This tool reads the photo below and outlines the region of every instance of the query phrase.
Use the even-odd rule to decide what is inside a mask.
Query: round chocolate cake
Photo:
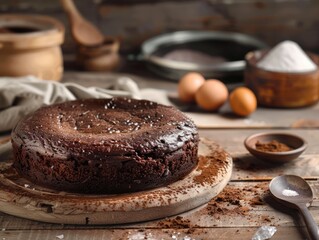
[[[62,191],[82,193],[102,193],[109,194],[130,192],[144,190],[169,184],[186,176],[197,165],[198,137],[197,129],[192,121],[181,112],[173,107],[167,106],[144,100],[136,100],[125,98],[113,98],[111,99],[91,99],[72,101],[41,108],[18,123],[12,133],[12,142],[15,160],[13,165],[20,174],[36,184]]]

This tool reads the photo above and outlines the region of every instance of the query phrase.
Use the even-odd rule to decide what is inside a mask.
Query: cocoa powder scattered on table
[[[265,205],[264,199],[268,192],[268,182],[263,182],[255,185],[251,185],[243,188],[244,189],[237,188],[233,186],[227,185],[221,193],[210,201],[207,205],[206,210],[208,215],[212,216],[217,219],[221,219],[223,216],[245,216],[250,222],[250,219],[253,220],[253,218],[251,218],[250,211],[261,205]],[[264,222],[268,222],[270,218],[267,216],[261,220]]]
[[[188,228],[192,227],[190,223],[190,220],[184,218],[180,216],[176,216],[175,218],[171,218],[165,219],[161,221],[158,223],[160,227],[165,228],[173,228],[177,229],[182,228]]]
[[[272,141],[264,143],[261,143],[259,140],[255,145],[256,149],[260,151],[267,152],[284,152],[293,150],[293,148],[292,148],[287,145],[276,140],[272,140]]]
[[[219,215],[246,215],[250,209],[246,206],[242,206],[241,200],[245,197],[244,193],[241,189],[233,188],[235,187],[226,186],[224,190],[217,196],[210,201],[207,205],[208,214],[214,216],[219,219]]]

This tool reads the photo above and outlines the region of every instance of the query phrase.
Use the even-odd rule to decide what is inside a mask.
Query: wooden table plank
[[[168,218],[140,223],[121,225],[106,225],[102,226],[80,225],[66,225],[42,223],[25,219],[13,217],[2,213],[0,217],[1,226],[0,229],[4,228],[11,231],[16,230],[27,230],[25,229],[39,230],[43,229],[50,230],[89,229],[104,228],[117,229],[119,228],[124,229],[128,228],[135,229],[143,228],[148,229],[177,228],[198,228],[221,227],[229,228],[250,227],[257,227],[265,225],[284,226],[289,226],[291,227],[296,225],[296,219],[301,219],[296,211],[284,207],[273,200],[268,191],[268,187],[269,181],[263,182],[230,182],[228,186],[216,197],[212,199],[209,203],[187,212]],[[315,220],[319,222],[319,181],[308,181],[317,194],[310,208]],[[298,225],[303,225],[301,220]]]
[[[311,154],[304,154],[292,161],[284,164],[278,164],[268,163],[262,160],[258,159],[247,153],[248,154],[236,154],[234,158],[234,165],[232,177],[232,180],[271,180],[273,177],[284,174],[288,174],[299,175],[307,179],[319,179],[319,166],[317,166],[319,161],[319,155]]]
[[[200,136],[215,140],[222,147],[233,157],[234,161],[232,180],[269,180],[274,177],[281,174],[293,174],[300,175],[304,177],[308,177],[319,178],[319,165],[317,164],[319,160],[319,129],[290,129],[292,130],[284,129],[275,130],[245,129],[216,129],[214,130],[200,130],[199,132]],[[299,158],[284,164],[278,164],[268,163],[253,156],[245,149],[243,142],[250,135],[261,132],[279,132],[295,134],[303,138],[308,142],[308,146],[306,150]]]
[[[25,240],[29,239],[36,240],[52,240],[56,239],[75,240],[99,240],[103,239],[112,240],[161,240],[159,239],[168,240],[194,240],[192,239],[201,240],[199,239],[206,240],[230,240],[228,239],[237,240],[250,239],[254,235],[258,228],[253,227],[245,228],[225,228],[211,227],[213,228],[171,229],[132,229],[128,228],[124,233],[122,229],[99,229],[85,230],[81,229],[65,230],[33,230],[32,232],[24,230],[18,231],[0,231],[0,239],[7,240]],[[272,240],[280,240],[284,239],[295,240],[305,239],[304,228],[290,227],[278,227],[277,231],[271,239]]]
[[[248,153],[244,146],[244,140],[252,134],[261,133],[277,132],[294,134],[299,136],[303,138],[308,142],[308,146],[304,153],[307,154],[319,154],[319,129],[285,129],[278,128],[280,129],[200,129],[198,134],[202,137],[205,137],[213,140],[221,146],[232,155]]]
[[[152,239],[156,240],[161,239],[181,239],[185,240],[192,239],[228,239],[230,235],[232,239],[249,239],[254,235],[258,228],[254,227],[244,228],[246,227],[230,228],[220,228],[216,227],[206,228],[196,228],[186,228],[146,229],[142,228],[138,229],[133,229],[127,228],[125,232],[121,229],[81,229],[81,228],[65,230],[31,230],[33,231],[23,230],[14,231],[8,230],[4,230],[0,231],[0,239],[7,240],[12,239],[16,240],[37,239],[43,240],[50,239],[58,239],[60,238],[69,240],[88,239],[92,240],[95,239],[114,239],[133,240]],[[285,239],[294,240],[305,239],[306,234],[304,227],[277,227],[277,232],[272,239]]]
[[[85,72],[69,71],[64,73],[63,77],[62,82],[69,82],[76,83],[82,85],[86,87],[96,86],[101,87],[107,87],[119,78],[122,77],[128,77],[132,79],[137,83],[140,88],[147,88],[151,87],[157,89],[171,90],[176,88],[177,85],[176,82],[169,81],[165,81],[161,78],[156,77],[148,78],[140,77],[140,76],[128,73],[119,73],[89,72],[91,73]]]
[[[249,128],[258,128],[265,129],[270,128],[274,129],[279,128],[303,128],[307,127],[312,128],[319,128],[319,104],[314,105],[309,107],[298,109],[296,112],[296,109],[282,109],[264,108],[259,106],[256,111],[249,116],[245,118],[240,117],[236,116],[232,113],[231,108],[227,102],[217,113],[211,113],[196,111],[198,112],[185,112],[191,118],[192,118],[199,128],[207,128],[205,129],[214,128]]]

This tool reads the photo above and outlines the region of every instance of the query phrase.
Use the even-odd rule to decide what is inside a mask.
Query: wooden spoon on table
[[[100,45],[104,42],[104,37],[102,33],[93,25],[85,19],[82,16],[77,9],[72,0],[60,0],[61,3],[63,7],[69,18],[69,20],[71,24],[71,29],[74,40],[79,44],[85,46],[89,46]]]

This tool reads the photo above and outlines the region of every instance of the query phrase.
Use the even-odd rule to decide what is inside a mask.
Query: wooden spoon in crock
[[[72,0],[60,0],[61,3],[63,7],[69,18],[69,20],[71,24],[71,29],[74,40],[79,44],[85,46],[91,46],[100,45],[103,43],[104,37],[102,33],[93,25],[85,19],[84,19],[80,13],[77,9]]]

